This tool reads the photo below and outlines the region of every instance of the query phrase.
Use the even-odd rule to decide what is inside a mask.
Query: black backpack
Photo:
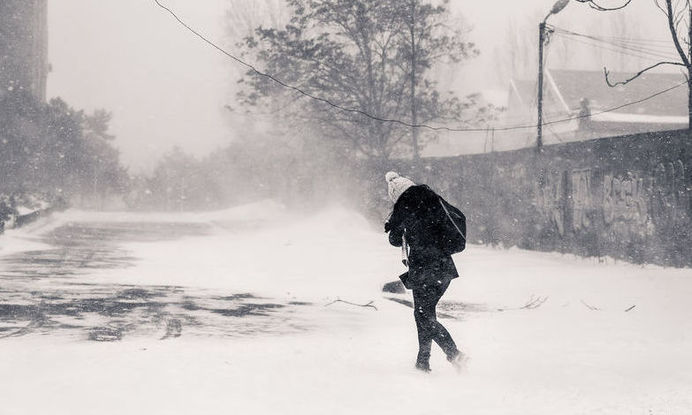
[[[442,247],[445,252],[449,254],[454,254],[462,252],[465,248],[466,242],[466,219],[464,214],[457,208],[449,203],[441,197],[438,198],[446,218],[442,222]]]

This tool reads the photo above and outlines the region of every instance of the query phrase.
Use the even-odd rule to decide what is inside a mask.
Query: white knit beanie
[[[401,176],[396,172],[390,171],[385,176],[388,186],[388,192],[389,196],[394,204],[402,194],[409,188],[416,185],[415,183],[409,179]]]

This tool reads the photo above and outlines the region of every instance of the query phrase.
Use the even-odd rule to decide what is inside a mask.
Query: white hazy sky
[[[242,69],[185,31],[150,0],[56,0],[49,2],[50,58],[53,70],[49,78],[48,97],[61,96],[73,106],[90,111],[97,108],[105,108],[115,113],[112,125],[124,162],[134,171],[145,171],[151,168],[159,156],[176,145],[197,155],[204,155],[225,144],[244,132],[235,130],[224,105],[232,101],[231,88]],[[506,38],[505,29],[510,17],[519,18],[549,11],[555,0],[452,0],[453,9],[461,13],[473,29],[470,35],[481,49],[482,57],[464,66],[456,77],[457,88],[466,92],[487,91],[502,91],[507,83],[498,81],[492,68],[495,49],[501,49]],[[230,0],[165,0],[183,17],[214,39],[230,45],[224,24],[224,15]],[[591,11],[587,6],[574,2],[565,10],[550,21],[558,26],[579,30],[596,20],[607,26],[609,16]],[[626,12],[629,23],[643,27],[664,28],[665,21],[649,0],[637,0]],[[622,0],[601,0],[604,5],[621,4]],[[665,37],[665,31],[651,29],[655,37]]]

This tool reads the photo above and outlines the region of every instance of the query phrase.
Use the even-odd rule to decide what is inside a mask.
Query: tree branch
[[[593,311],[600,311],[601,309],[595,306],[593,306],[587,303],[583,300],[580,300],[581,303],[590,310]]]
[[[615,87],[619,85],[625,85],[632,81],[636,79],[648,71],[662,65],[673,65],[686,67],[686,65],[682,63],[678,62],[674,62],[664,61],[665,62],[660,62],[643,69],[636,74],[630,78],[623,81],[612,83],[609,77],[610,73],[605,66],[604,68],[605,80],[609,87]]]
[[[654,3],[659,10],[665,15],[667,16],[667,13],[665,9],[660,5],[659,0],[654,0]]]
[[[508,308],[498,308],[497,311],[502,312],[506,311],[527,310],[532,310],[540,307],[547,301],[549,297],[536,297],[532,294],[526,304],[520,307]]]
[[[338,302],[339,302],[354,306],[366,308],[370,307],[377,311],[377,307],[374,305],[374,301],[370,301],[369,303],[365,304],[358,304],[347,301],[342,300],[338,298],[332,302],[325,305],[325,307],[332,305]]]
[[[596,10],[601,11],[614,11],[623,9],[628,6],[631,2],[633,0],[627,0],[623,5],[611,8],[607,8],[600,5],[593,0],[576,0],[579,2],[584,3],[588,3],[590,7],[591,7]]]
[[[672,0],[666,0],[667,12],[669,27],[674,44],[678,52],[685,67],[690,68],[690,62],[680,43],[676,29],[674,20],[675,16],[673,11]]]

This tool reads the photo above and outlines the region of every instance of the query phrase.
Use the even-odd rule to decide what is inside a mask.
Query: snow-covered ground
[[[389,246],[385,235],[356,214],[336,207],[311,216],[295,217],[271,202],[212,214],[167,215],[67,212],[38,227],[0,237],[0,256],[20,248],[39,249],[37,236],[68,222],[169,222],[209,224],[210,232],[202,235],[155,241],[126,242],[121,248],[136,258],[132,267],[88,270],[77,277],[81,283],[147,286],[176,286],[221,293],[248,293],[275,301],[314,304],[296,313],[305,330],[230,336],[188,334],[165,340],[139,333],[108,344],[52,332],[0,338],[0,414],[551,414],[692,414],[692,270],[668,269],[562,255],[472,246],[455,258],[462,276],[451,284],[440,311],[456,318],[441,319],[471,360],[463,373],[457,373],[434,348],[431,375],[413,370],[417,345],[411,308],[386,299],[380,288],[403,271],[398,250]],[[372,301],[377,308],[351,306],[336,299],[364,305]]]

